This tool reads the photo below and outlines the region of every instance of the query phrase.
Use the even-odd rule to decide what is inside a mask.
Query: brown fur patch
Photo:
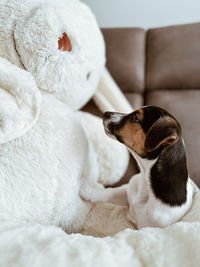
[[[119,135],[122,140],[126,146],[127,146],[133,150],[137,153],[142,156],[144,156],[145,153],[144,146],[146,138],[146,135],[143,130],[140,124],[138,123],[132,123],[129,121],[127,121],[122,128],[117,131],[117,135]]]
[[[137,116],[140,121],[142,121],[144,117],[144,112],[143,108],[141,108],[137,110]]]

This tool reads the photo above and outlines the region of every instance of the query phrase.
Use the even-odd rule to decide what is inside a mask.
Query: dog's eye
[[[135,122],[139,123],[139,118],[138,120],[137,114],[133,114],[130,119],[130,122]]]

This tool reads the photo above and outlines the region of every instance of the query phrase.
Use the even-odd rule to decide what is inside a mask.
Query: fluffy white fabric
[[[125,146],[120,143],[115,141],[107,136],[104,132],[104,128],[103,126],[102,119],[96,117],[88,113],[83,112],[79,112],[80,119],[83,126],[88,136],[88,137],[92,144],[96,153],[97,162],[99,167],[99,176],[98,181],[105,185],[110,185],[114,183],[118,182],[123,175],[127,168],[129,160],[129,153]]]
[[[74,112],[52,96],[46,94],[43,98],[40,116],[36,124],[24,135],[8,143],[1,145],[0,156],[0,175],[1,179],[0,188],[0,220],[26,221],[32,221],[47,224],[61,225],[65,229],[69,231],[76,231],[83,223],[86,215],[89,209],[88,205],[80,199],[79,194],[80,180],[84,175],[88,178],[92,175],[94,179],[98,177],[92,168],[97,169],[95,163],[95,157],[88,157],[92,152],[89,147],[88,139],[81,125]],[[84,169],[87,168],[87,173]]]
[[[24,68],[33,74],[39,89],[49,92],[74,110],[76,110],[83,106],[94,93],[97,87],[105,60],[104,44],[102,36],[92,13],[88,7],[79,1],[63,0],[56,1],[48,0],[2,0],[0,4],[0,55],[18,66]],[[64,52],[58,49],[58,40],[65,31],[68,35],[72,44],[72,52]]]
[[[95,91],[103,70],[105,61],[103,39],[94,17],[88,7],[76,0],[60,0],[55,2],[50,0],[1,0],[0,5],[0,143],[0,221],[33,222],[58,225],[69,232],[79,230],[83,224],[90,207],[89,203],[83,202],[79,195],[81,179],[91,179],[96,183],[98,178],[101,182],[109,184],[119,180],[126,168],[128,161],[128,154],[126,150],[116,143],[109,142],[103,130],[103,125],[96,118],[86,115],[84,121],[84,129],[78,116],[75,111],[88,101]],[[72,52],[58,50],[58,41],[64,32],[69,36],[72,44]],[[109,153],[115,150],[115,154]]]
[[[0,100],[1,98],[0,107],[0,145],[14,139],[22,135],[28,131],[36,122],[38,118],[40,111],[41,99],[41,95],[39,91],[31,74],[10,64],[6,59],[0,58]]]
[[[133,107],[130,105],[118,86],[106,68],[105,68],[99,83],[98,85],[98,89],[95,94],[94,96],[94,100],[97,105],[102,112],[109,111],[115,111],[125,113],[129,113],[133,111]]]
[[[9,267],[30,267],[34,266],[41,267],[46,266],[50,267],[79,266],[95,267],[102,266],[106,267],[129,266],[127,267],[156,266],[162,267],[169,266],[198,266],[200,259],[199,249],[200,245],[200,195],[199,191],[195,193],[192,208],[182,220],[183,221],[162,229],[160,228],[144,228],[140,230],[126,229],[112,236],[108,236],[103,238],[89,236],[78,234],[74,234],[68,235],[59,228],[51,226],[44,226],[36,224],[20,225],[12,223],[0,223],[0,266]],[[132,227],[119,216],[119,207],[111,206],[104,215],[107,214],[106,219],[101,217],[103,221],[108,223],[107,225],[103,223],[101,227],[101,221],[96,222],[100,227],[102,232],[93,232],[94,235],[101,236],[108,234],[107,227],[111,230],[110,222],[113,227],[112,231],[120,229],[120,225],[117,226],[116,220],[125,227]],[[101,212],[107,208],[100,207]],[[89,235],[93,229],[88,229]],[[123,208],[120,212],[124,213]],[[97,217],[98,221],[101,218]]]

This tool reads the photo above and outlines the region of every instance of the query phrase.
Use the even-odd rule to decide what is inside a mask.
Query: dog
[[[125,114],[113,112],[104,112],[103,121],[105,132],[108,136],[126,145],[130,152],[136,160],[140,169],[140,173],[133,176],[129,183],[116,188],[105,188],[102,186],[94,187],[84,183],[80,193],[83,199],[93,202],[108,202],[119,205],[126,205],[129,207],[128,212],[128,219],[134,223],[138,229],[145,227],[165,227],[180,220],[191,207],[193,196],[193,183],[189,177],[187,168],[185,146],[182,137],[182,130],[178,121],[168,112],[160,107],[152,106],[144,106],[129,114]]]

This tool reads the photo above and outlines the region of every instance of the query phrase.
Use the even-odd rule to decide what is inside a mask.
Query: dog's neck
[[[183,140],[179,139],[177,143],[171,146],[164,148],[156,159],[149,160],[141,157],[135,152],[131,150],[130,151],[136,160],[140,169],[142,177],[144,177],[146,181],[150,182],[151,188],[155,197],[165,204],[172,206],[180,206],[186,202],[187,198],[187,188],[188,174],[186,162],[186,157],[184,145]]]
[[[129,150],[131,154],[132,154],[135,159],[137,163],[141,173],[144,178],[149,178],[150,171],[153,165],[156,163],[157,159],[157,158],[152,160],[146,159],[141,157],[134,151],[130,149]]]

